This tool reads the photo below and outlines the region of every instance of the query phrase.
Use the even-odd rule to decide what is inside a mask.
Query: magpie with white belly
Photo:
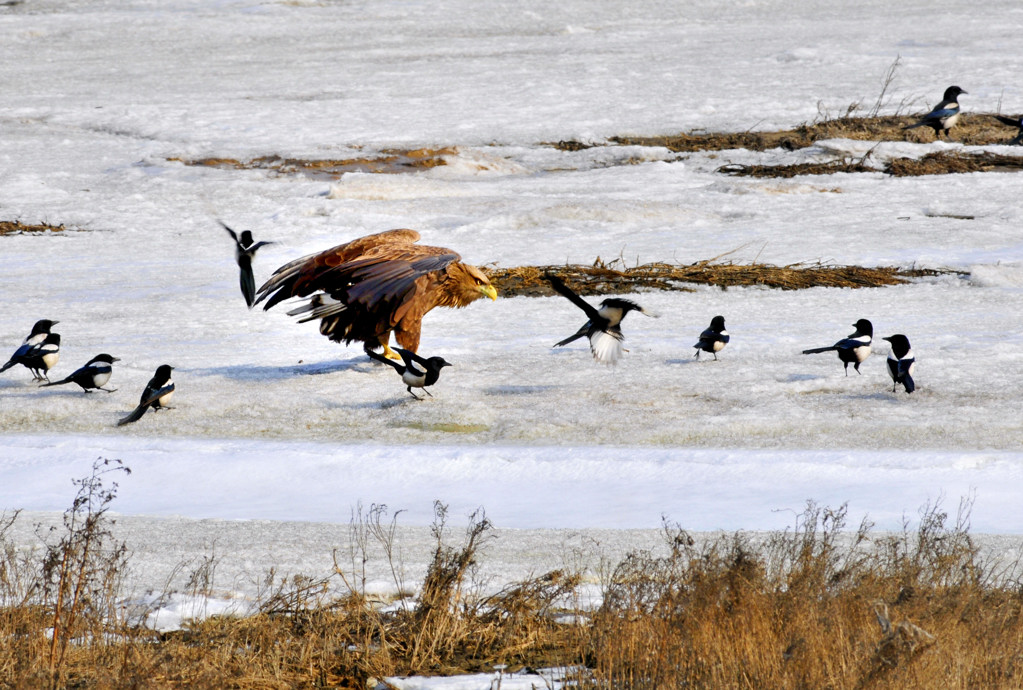
[[[117,427],[138,421],[150,407],[155,411],[162,409],[174,409],[166,406],[176,389],[171,377],[172,366],[164,364],[158,367],[154,375],[148,383],[141,396],[139,405],[128,415],[118,421]]]
[[[960,107],[958,103],[958,95],[967,94],[964,90],[957,86],[950,86],[945,90],[942,101],[934,107],[932,111],[922,117],[918,122],[902,128],[906,130],[925,126],[933,128],[936,138],[940,139],[942,131],[948,136],[949,131],[958,121],[960,114]]]
[[[837,351],[839,359],[843,362],[846,375],[848,375],[848,364],[853,363],[856,371],[860,374],[859,365],[868,358],[871,353],[873,330],[872,324],[869,320],[860,318],[854,325],[855,332],[831,346],[826,347],[803,350],[802,354],[814,354],[832,351]]]
[[[616,364],[622,353],[627,352],[622,345],[624,338],[620,325],[625,316],[632,310],[656,318],[657,314],[650,312],[631,300],[619,298],[609,298],[602,301],[599,310],[584,300],[555,275],[545,274],[544,278],[549,282],[554,290],[567,298],[574,304],[585,312],[588,319],[574,334],[557,343],[553,347],[563,346],[585,335],[589,340],[591,352],[596,361],[607,364]]]
[[[247,230],[241,232],[240,236],[231,228],[224,223],[218,220],[220,224],[230,235],[235,242],[235,256],[240,272],[239,278],[241,291],[248,307],[252,308],[255,298],[256,289],[252,267],[252,262],[258,249],[269,244],[275,244],[271,241],[262,241],[255,243],[251,232]]]
[[[51,329],[58,321],[43,319],[36,322],[28,335],[23,342],[0,369],[1,373],[17,364],[21,364],[32,370],[31,364],[38,360],[34,359],[39,355],[44,345],[46,338],[51,335]],[[33,380],[41,380],[37,374]],[[59,351],[59,338],[57,344]]]
[[[32,349],[21,358],[21,363],[32,371],[34,376],[33,381],[49,381],[47,374],[59,361],[59,355],[61,336],[55,333],[49,333],[38,347]]]
[[[725,327],[725,321],[723,316],[720,315],[713,317],[709,327],[702,332],[697,343],[692,347],[696,348],[695,358],[699,358],[701,351],[714,354],[714,359],[717,360],[717,352],[721,351],[729,341],[730,337]]]
[[[904,334],[894,334],[896,335],[881,338],[891,344],[891,350],[886,361],[888,372],[893,381],[893,392],[895,392],[898,384],[902,384],[907,394],[912,393],[915,389],[915,383],[912,377],[915,366],[915,357],[908,339]]]
[[[72,383],[79,385],[85,393],[89,393],[93,390],[102,390],[109,393],[115,392],[117,389],[102,388],[109,380],[112,374],[112,364],[120,359],[107,354],[103,353],[96,356],[63,380],[45,383],[41,387],[57,386]]]
[[[406,384],[409,394],[418,400],[423,400],[412,391],[413,387],[420,389],[432,398],[434,396],[425,388],[434,384],[438,381],[442,367],[453,366],[441,357],[436,356],[424,358],[413,352],[400,348],[392,348],[402,359],[401,363],[391,359],[375,351],[366,349],[366,353],[372,358],[393,367],[402,378],[402,382]],[[415,363],[422,366],[423,370],[417,369]]]

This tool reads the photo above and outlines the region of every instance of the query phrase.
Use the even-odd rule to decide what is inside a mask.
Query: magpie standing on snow
[[[855,332],[831,346],[826,347],[803,350],[803,354],[813,354],[831,351],[837,351],[839,358],[844,364],[846,376],[848,374],[848,365],[853,362],[856,372],[860,373],[859,368],[860,364],[867,359],[871,352],[873,329],[872,323],[866,319],[860,319],[854,324]]]
[[[424,358],[413,352],[397,347],[392,349],[398,353],[402,360],[401,364],[377,352],[367,349],[366,352],[370,357],[393,367],[402,376],[402,382],[406,384],[409,393],[418,400],[423,400],[412,391],[412,387],[421,388],[428,396],[433,397],[426,387],[434,384],[438,381],[442,367],[453,366],[441,357],[436,356],[428,358]],[[422,366],[423,370],[416,369],[416,362]]]
[[[721,351],[731,338],[725,328],[725,321],[723,316],[719,315],[713,318],[709,327],[702,332],[697,343],[692,347],[696,348],[695,358],[699,358],[701,351],[715,354],[713,359],[717,360],[717,352]]]
[[[571,336],[555,344],[554,347],[561,347],[585,335],[589,340],[591,352],[596,361],[607,364],[615,364],[625,350],[621,345],[624,338],[619,325],[628,313],[634,310],[656,318],[657,314],[647,311],[631,300],[619,298],[609,298],[602,301],[599,310],[584,300],[556,276],[546,273],[545,278],[557,292],[564,296],[586,313],[588,321]]]
[[[32,370],[35,375],[34,380],[41,380],[32,365],[41,351],[47,338],[51,333],[52,328],[58,321],[44,319],[36,322],[27,337],[6,363],[0,369],[1,373],[17,364],[21,364]],[[50,366],[57,364],[55,358]],[[56,344],[59,351],[59,337]]]
[[[33,381],[49,381],[47,374],[59,361],[59,355],[61,336],[56,333],[49,333],[39,347],[29,351],[22,359],[22,364],[30,369],[34,375]]]
[[[895,392],[898,384],[902,383],[907,394],[911,393],[916,389],[912,374],[915,368],[915,357],[908,339],[904,334],[896,334],[882,339],[891,343],[891,349],[886,362],[888,371],[893,381],[893,392]]]
[[[108,354],[104,353],[96,356],[63,380],[43,384],[42,387],[54,386],[72,383],[79,385],[85,393],[89,393],[93,390],[102,390],[109,393],[115,392],[117,389],[102,388],[110,379],[112,372],[112,363],[121,360]]]
[[[236,260],[240,271],[240,288],[248,307],[253,307],[256,291],[252,266],[252,262],[258,249],[266,245],[273,244],[273,241],[262,241],[254,244],[251,232],[247,230],[243,231],[240,236],[223,222],[218,220],[221,226],[228,232],[235,242],[236,246],[235,251]]]
[[[1018,131],[1014,139],[1008,142],[1008,145],[1023,145],[1023,116],[1009,117],[1001,115],[994,115],[995,118],[1004,124],[1011,126],[1016,127]]]
[[[171,379],[172,366],[164,364],[158,367],[154,375],[148,383],[140,398],[140,403],[130,414],[118,421],[117,426],[125,425],[139,420],[150,407],[156,411],[163,409],[174,409],[166,406],[175,391],[175,385]]]
[[[948,133],[958,120],[960,113],[960,108],[957,100],[959,95],[968,93],[957,86],[949,86],[944,93],[943,100],[929,113],[925,115],[916,123],[902,128],[906,130],[924,126],[931,127],[934,131],[936,138],[940,139],[942,132]]]

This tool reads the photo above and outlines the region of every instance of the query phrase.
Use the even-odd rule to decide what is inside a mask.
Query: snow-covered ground
[[[756,181],[714,173],[724,163],[780,163],[862,156],[874,143],[834,140],[800,152],[674,154],[664,149],[604,146],[568,153],[540,144],[571,139],[600,144],[610,136],[789,128],[857,102],[870,109],[895,58],[901,61],[881,112],[923,112],[954,82],[967,112],[1023,112],[1019,2],[787,0],[659,2],[330,2],[28,0],[0,8],[0,219],[65,225],[64,233],[0,236],[0,358],[16,348],[37,318],[57,319],[63,340],[59,377],[103,351],[120,357],[111,383],[119,392],[84,395],[73,387],[37,389],[21,366],[0,376],[0,510],[63,511],[96,457],[120,458],[131,468],[113,510],[133,517],[138,542],[162,529],[191,534],[195,547],[232,535],[229,520],[272,521],[296,539],[311,523],[345,523],[356,504],[386,503],[413,529],[429,524],[435,498],[462,516],[482,505],[499,528],[530,529],[531,550],[595,529],[656,528],[663,514],[694,530],[779,528],[811,498],[895,529],[929,500],[974,495],[974,531],[1020,535],[1023,491],[1023,238],[1018,176],[1007,172],[903,179],[867,174]],[[753,288],[631,295],[661,318],[632,315],[624,323],[629,352],[614,370],[593,364],[584,345],[549,349],[584,319],[564,298],[512,298],[429,314],[420,351],[453,361],[424,403],[411,400],[393,373],[276,311],[247,311],[239,293],[231,244],[216,218],[275,243],[256,257],[257,280],[288,260],[370,232],[413,226],[427,243],[456,248],[468,262],[506,266],[620,259],[627,263],[727,259],[951,268],[959,272],[889,289],[784,291]],[[340,159],[415,147],[452,147],[447,166],[401,175],[347,174],[341,179],[184,165],[180,159],[269,156]],[[916,394],[894,393],[883,367],[888,345],[878,339],[861,375],[845,376],[835,356],[799,354],[847,335],[857,317],[872,319],[878,336],[906,333],[918,357]],[[161,363],[175,365],[176,408],[115,429]],[[720,312],[733,338],[718,361],[691,360],[696,336]],[[300,547],[264,547],[227,548],[257,580],[270,554],[301,568]],[[872,160],[959,149],[944,143],[881,143]],[[653,533],[620,531],[625,543],[648,544]]]

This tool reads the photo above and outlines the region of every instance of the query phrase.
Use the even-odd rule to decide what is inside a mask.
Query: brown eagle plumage
[[[463,307],[484,296],[496,299],[496,290],[478,267],[462,263],[458,253],[446,248],[418,245],[419,233],[409,229],[397,229],[362,237],[324,251],[298,259],[280,267],[259,290],[256,303],[266,300],[264,311],[289,298],[309,298],[305,304],[289,311],[289,315],[304,315],[299,322],[320,319],[320,332],[334,342],[362,341],[367,351],[383,348],[387,356],[397,358],[387,343],[392,330],[399,346],[414,353],[418,350],[422,319],[434,307]]]

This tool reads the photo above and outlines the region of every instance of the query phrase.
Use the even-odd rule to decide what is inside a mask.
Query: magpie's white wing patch
[[[598,331],[590,337],[591,352],[594,358],[599,362],[612,365],[616,364],[624,351],[622,344],[623,337],[620,332],[612,332]]]

